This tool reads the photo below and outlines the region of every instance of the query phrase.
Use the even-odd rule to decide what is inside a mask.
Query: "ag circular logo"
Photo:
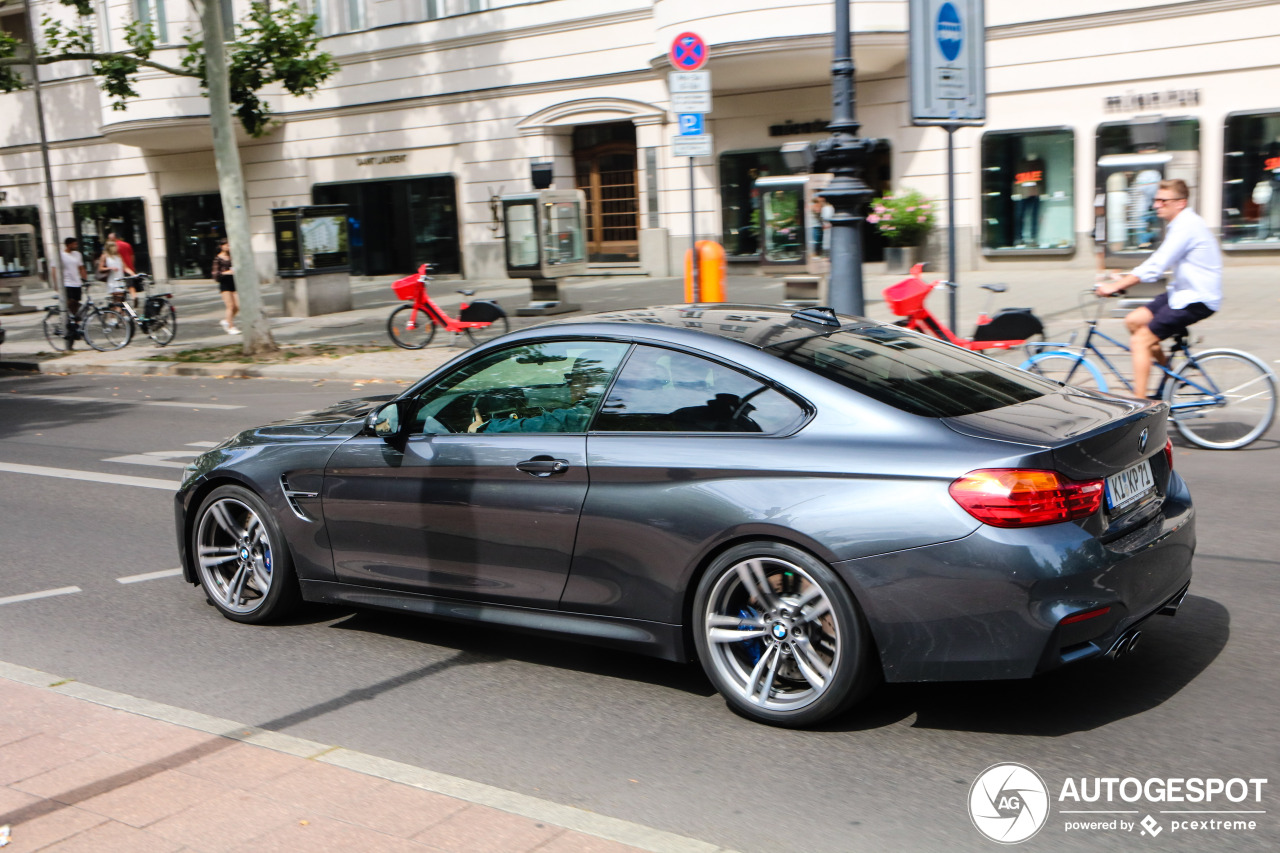
[[[960,54],[963,42],[963,28],[959,14],[953,3],[947,2],[940,7],[937,19],[936,30],[936,37],[940,50],[948,62],[955,61]]]
[[[987,838],[1003,844],[1016,844],[1033,837],[1046,823],[1049,813],[1049,794],[1043,779],[1033,770],[1018,763],[1000,763],[990,767],[978,776],[970,790],[968,805],[969,813],[974,826]]]

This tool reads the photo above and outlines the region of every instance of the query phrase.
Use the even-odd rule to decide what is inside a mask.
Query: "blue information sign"
[[[936,36],[939,48],[946,60],[954,62],[960,54],[962,48],[964,34],[959,12],[952,3],[948,2],[943,4],[939,10],[936,23]]]
[[[683,113],[678,115],[678,120],[679,134],[682,136],[696,136],[704,134],[704,115],[700,113]]]

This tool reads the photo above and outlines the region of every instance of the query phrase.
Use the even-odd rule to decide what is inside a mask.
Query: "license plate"
[[[1149,460],[1144,461],[1106,479],[1106,488],[1108,508],[1113,511],[1123,508],[1137,501],[1154,489],[1154,481]]]

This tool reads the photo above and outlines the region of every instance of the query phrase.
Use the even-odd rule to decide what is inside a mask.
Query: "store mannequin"
[[[1259,239],[1280,239],[1280,135],[1269,146],[1263,162],[1264,171],[1261,180],[1255,186],[1253,192],[1253,201],[1259,205]]]
[[[1012,196],[1015,200],[1014,209],[1014,245],[1038,246],[1039,211],[1040,199],[1045,187],[1046,174],[1044,161],[1034,152],[1028,152],[1018,165],[1015,173]]]

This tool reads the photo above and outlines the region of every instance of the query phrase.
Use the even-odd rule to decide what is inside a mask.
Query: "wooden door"
[[[635,143],[626,141],[610,141],[585,149],[575,151],[576,187],[584,192],[587,202],[586,216],[588,260],[592,262],[626,262],[638,260],[638,241],[639,207]]]

